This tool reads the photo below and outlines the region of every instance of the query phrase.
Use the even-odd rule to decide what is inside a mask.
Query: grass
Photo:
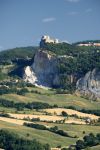
[[[32,89],[38,89],[36,90],[40,92],[40,90],[42,94],[31,93],[31,92],[28,93],[24,96],[19,95],[15,94],[5,94],[1,96],[0,97],[3,98],[8,99],[6,100],[11,100],[15,102],[42,102],[49,103],[51,105],[57,104],[59,107],[72,106],[76,107],[78,109],[92,109],[90,110],[96,109],[100,109],[100,101],[91,101],[84,98],[79,97],[75,95],[67,94],[54,94],[54,91],[35,88]]]
[[[9,108],[0,106],[0,112],[3,112],[1,111],[9,113],[10,112],[11,113],[15,113],[16,111],[16,109],[14,108]]]
[[[10,69],[11,71],[14,66],[15,65],[7,65],[3,66],[5,65],[0,65],[0,81],[5,80],[10,78],[8,75],[8,71],[9,73]]]
[[[0,68],[2,72],[3,73],[7,74],[14,66],[15,65],[7,65],[3,66],[5,65],[0,65]]]
[[[37,122],[43,124],[50,126],[58,126],[58,128],[65,131],[69,133],[69,135],[75,136],[75,135],[79,137],[79,138],[83,138],[83,136],[89,134],[89,133],[93,133],[96,134],[100,132],[100,126],[87,125],[83,125],[69,124],[63,124],[51,123]],[[83,131],[85,131],[85,134],[83,134]]]
[[[100,150],[100,145],[96,145],[98,146],[94,146],[90,148],[90,147],[86,150]]]
[[[29,139],[36,139],[40,141],[42,143],[48,143],[52,146],[50,147],[56,147],[57,145],[68,146],[72,144],[76,144],[75,143],[78,139],[79,138],[74,138],[64,137],[53,133],[48,131],[35,129],[30,128],[23,126],[10,123],[2,121],[0,121],[0,129],[5,129],[18,134],[21,138],[22,137]],[[58,126],[60,130],[61,129],[65,131],[70,135],[75,136],[75,135],[79,137],[81,139],[86,135],[92,132],[92,133],[97,134],[95,133],[99,133],[100,129],[100,126],[81,125],[64,124],[49,123],[39,122],[39,123],[51,126]],[[85,131],[85,134],[83,134],[83,131]],[[30,134],[29,135],[29,136],[26,135]]]
[[[59,107],[72,106],[76,107],[78,109],[92,109],[90,110],[96,109],[100,110],[99,104],[100,106],[100,101],[91,101],[84,98],[79,97],[75,95],[67,94],[55,94],[55,90],[47,90],[39,88],[33,87],[28,87],[29,91],[35,91],[35,90],[41,93],[42,94],[36,93],[32,93],[30,92],[25,94],[27,95],[23,96],[15,94],[8,94],[0,95],[0,98],[3,98],[11,101],[18,102],[26,102],[24,103],[31,102],[43,102],[48,103],[51,105],[57,104]],[[0,121],[0,129],[5,129],[18,134],[21,138],[22,137],[30,139],[34,139],[33,138],[38,140],[42,143],[46,143],[50,144],[51,147],[55,147],[59,145],[64,146],[68,146],[75,143],[76,142],[78,138],[74,138],[64,137],[61,136],[48,131],[46,131],[35,129],[30,128],[19,125],[16,125],[12,123],[8,123],[3,121]],[[69,135],[75,136],[75,135],[81,139],[83,138],[83,136],[88,134],[92,132],[93,134],[99,133],[100,129],[100,126],[81,125],[69,124],[59,124],[53,123],[37,122],[40,124],[45,124],[51,126],[58,126],[60,130],[61,129],[67,132],[68,132]],[[0,105],[0,111],[15,113],[17,109],[13,108],[9,108],[1,107]],[[33,114],[34,113],[40,114],[42,113],[35,111],[37,110],[31,110],[24,109],[26,110],[19,112],[21,113],[25,113],[29,114],[29,113]],[[85,134],[83,134],[83,131],[85,131]],[[26,135],[30,134],[29,135],[29,136]]]
[[[65,137],[55,134],[51,132],[42,130],[34,129],[22,126],[9,123],[8,123],[1,121],[0,122],[0,129],[5,129],[18,134],[21,138],[22,137],[29,139],[36,139],[42,143],[49,143],[51,147],[56,147],[58,145],[67,146],[76,142],[77,139]],[[29,136],[26,135],[29,134]]]

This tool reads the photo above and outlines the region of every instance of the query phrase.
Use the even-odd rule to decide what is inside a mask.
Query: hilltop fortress
[[[57,39],[50,38],[50,36],[46,35],[44,35],[43,37],[42,35],[41,42],[42,40],[46,42],[44,43],[55,43],[55,44],[59,43],[59,40]]]
[[[58,39],[49,38],[51,37],[47,35],[43,35],[45,36],[42,36],[40,43],[40,44],[41,49],[46,43],[51,43],[56,44],[60,43]]]
[[[53,44],[64,43],[62,42],[57,39],[52,38],[48,35],[43,35],[40,42],[40,48],[43,48],[44,47],[46,43],[51,43]],[[84,46],[89,46],[87,47],[91,46],[96,47],[100,47],[100,40],[98,41],[99,40],[95,40],[93,41],[85,41],[77,43],[76,46],[81,46],[79,47]],[[71,43],[70,45],[72,45]]]

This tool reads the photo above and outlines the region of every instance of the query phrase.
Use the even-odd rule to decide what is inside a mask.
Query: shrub
[[[68,114],[64,111],[63,110],[61,114],[63,115],[61,116],[68,117]]]
[[[5,117],[10,118],[10,115],[5,113],[1,113],[0,116],[1,117]]]
[[[34,122],[35,121],[40,121],[40,118],[33,118],[30,120]]]
[[[49,129],[49,130],[53,132],[56,132],[58,129],[58,127],[56,126],[52,127]]]
[[[25,122],[23,125],[33,128],[42,130],[46,130],[47,129],[46,126],[38,124],[28,123]]]
[[[85,146],[84,141],[80,140],[79,139],[76,143],[76,150],[80,150],[85,148]]]

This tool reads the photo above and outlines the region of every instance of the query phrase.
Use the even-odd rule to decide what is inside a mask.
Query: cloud
[[[73,16],[78,14],[78,12],[74,11],[70,11],[72,12],[68,12],[67,14]]]
[[[81,0],[65,0],[68,2],[76,3],[80,1]]]
[[[93,11],[91,10],[93,9],[89,8],[85,10],[85,13],[89,13]]]
[[[56,20],[56,18],[52,17],[47,17],[49,18],[44,18],[42,21],[42,22],[47,23],[48,22],[52,22]]]

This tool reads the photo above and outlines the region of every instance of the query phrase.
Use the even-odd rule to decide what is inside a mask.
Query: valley
[[[86,68],[82,65],[86,60],[81,57],[86,57],[88,52],[88,58],[94,49],[92,48],[85,48],[84,53],[82,47],[74,47],[70,45],[62,43],[58,43],[58,45],[46,45],[47,50],[44,49],[38,50],[38,48],[34,48],[30,47],[30,51],[28,53],[27,49],[19,49],[9,50],[12,53],[4,51],[0,53],[1,60],[0,71],[0,132],[3,132],[4,135],[8,134],[14,139],[19,140],[23,139],[27,146],[27,141],[31,142],[30,146],[39,145],[37,142],[41,142],[40,143],[41,150],[49,150],[57,148],[61,150],[65,149],[70,150],[68,149],[80,150],[82,149],[81,145],[87,148],[89,144],[87,140],[87,144],[88,145],[84,146],[84,140],[87,136],[90,138],[94,138],[89,148],[95,146],[95,149],[99,147],[100,119],[100,109],[99,86],[100,81],[99,78],[99,69],[93,69],[99,65],[95,63],[95,66],[89,65],[91,72],[87,69],[88,63]],[[77,66],[76,70],[73,66],[76,60],[77,58]],[[90,58],[92,59],[96,58],[96,62],[99,59],[97,55]],[[35,144],[31,141],[36,139],[37,141]],[[76,54],[77,52],[81,58],[80,60]],[[59,47],[64,46],[61,51]],[[24,57],[22,54],[24,50],[25,52]],[[71,50],[73,55],[74,56],[70,56]],[[92,60],[87,59],[87,63],[88,62]],[[32,57],[27,59],[26,56]],[[80,145],[80,140],[83,144]],[[93,141],[97,142],[96,145]],[[21,56],[22,58],[16,58]],[[29,70],[26,69],[28,66]],[[77,148],[79,145],[80,149]],[[81,69],[78,67],[81,66]],[[19,52],[21,55],[19,56]],[[13,60],[13,56],[15,57]],[[58,53],[57,48],[59,51]],[[83,62],[79,61],[82,60]]]
[[[93,101],[82,98],[72,94],[57,94],[56,95],[55,90],[48,89],[42,89],[38,87],[26,87],[30,92],[24,94],[26,95],[10,94],[6,94],[0,95],[0,99],[5,99],[9,102],[12,101],[15,103],[19,103],[19,104],[23,103],[28,104],[26,103],[38,102],[47,103],[50,105],[54,105],[56,104],[55,108],[39,109],[31,109],[21,108],[21,110],[16,109],[18,108],[13,108],[0,105],[0,114],[8,114],[9,116],[10,117],[6,117],[0,116],[0,129],[4,129],[18,134],[19,136],[30,140],[33,138],[37,139],[41,142],[45,144],[46,143],[50,144],[51,147],[56,147],[60,145],[63,147],[67,147],[70,145],[75,144],[75,143],[78,139],[82,139],[82,137],[92,132],[92,133],[96,134],[100,131],[100,126],[96,126],[95,124],[99,118],[99,116],[92,114],[84,113],[80,112],[82,108],[86,109],[87,110],[93,110],[97,109],[99,112],[99,106],[98,108],[99,101]],[[45,126],[52,127],[56,126],[60,129],[65,131],[71,136],[76,136],[76,138],[66,137],[53,133],[49,131],[39,130],[40,129],[31,128],[23,126],[24,122],[37,124],[41,124]],[[88,122],[85,120],[89,118],[90,118],[91,122],[92,123]],[[37,93],[31,93],[32,90],[36,92],[37,90]],[[65,112],[65,116],[62,115],[62,112]],[[71,105],[74,109],[70,108]],[[47,139],[47,137],[49,133],[49,137]],[[92,122],[92,120],[95,121],[96,122]]]

